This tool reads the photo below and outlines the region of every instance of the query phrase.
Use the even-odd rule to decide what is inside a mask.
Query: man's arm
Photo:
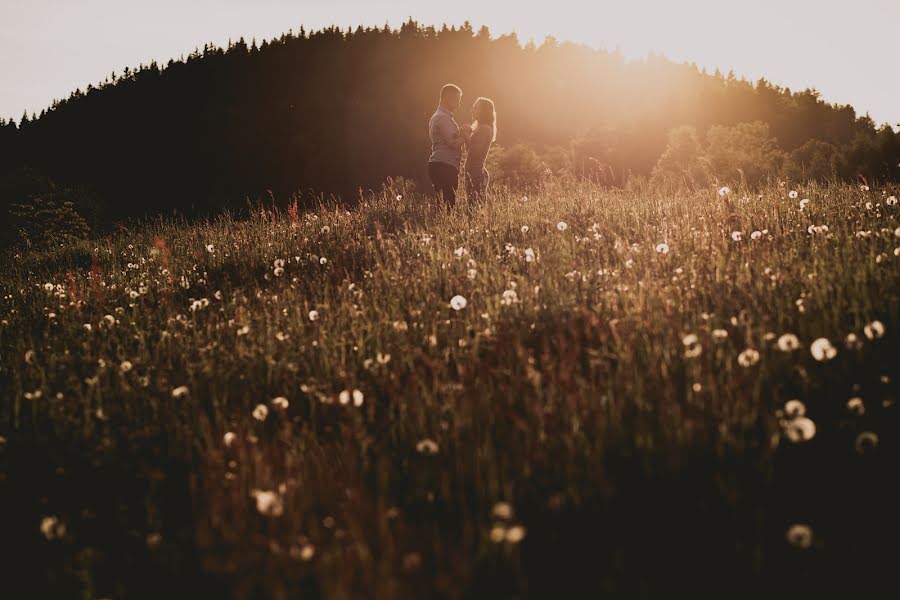
[[[464,132],[464,129],[457,129],[451,119],[449,118],[442,119],[438,124],[442,137],[444,138],[448,145],[455,149],[460,147],[467,141],[468,137]]]

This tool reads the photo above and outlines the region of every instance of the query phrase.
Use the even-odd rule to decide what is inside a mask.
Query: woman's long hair
[[[476,123],[476,128],[485,125],[492,127],[492,142],[496,140],[497,131],[496,120],[497,120],[495,106],[490,98],[480,97],[475,100],[474,108]]]

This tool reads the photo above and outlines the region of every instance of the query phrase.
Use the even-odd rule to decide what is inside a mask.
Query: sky
[[[900,0],[755,0],[560,0],[511,2],[503,0],[392,0],[144,0],[0,0],[0,117],[20,119],[24,111],[37,112],[76,89],[99,83],[113,72],[155,60],[162,65],[210,42],[225,47],[229,39],[269,39],[304,25],[308,31],[331,25],[398,26],[410,17],[422,24],[460,24],[467,20],[476,28],[486,24],[494,36],[515,31],[523,43],[529,39],[539,43],[548,35],[600,48],[619,49],[628,59],[638,59],[653,51],[680,62],[694,62],[712,72],[716,68],[756,81],[760,77],[793,90],[815,87],[826,101],[852,105],[860,115],[868,113],[878,125],[887,122],[900,130],[900,80],[897,62]]]

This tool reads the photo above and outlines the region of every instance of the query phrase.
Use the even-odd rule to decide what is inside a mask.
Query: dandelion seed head
[[[870,340],[874,340],[883,337],[885,330],[885,325],[880,321],[876,320],[864,326],[864,333],[866,337]]]
[[[272,399],[271,404],[277,408],[281,410],[286,410],[289,406],[289,402],[287,398],[282,396]]]
[[[800,549],[807,549],[813,544],[813,533],[810,526],[803,524],[794,524],[787,529],[786,536],[786,540],[793,546]]]
[[[565,221],[561,221],[557,223],[557,229],[560,231],[564,231],[568,228],[568,224]]]
[[[252,414],[253,418],[259,421],[263,421],[267,418],[269,411],[267,406],[263,404],[259,404],[253,409]]]
[[[862,398],[858,397],[853,397],[848,400],[847,405],[848,411],[857,416],[862,416],[865,412],[865,407]]]
[[[793,190],[791,190],[788,195],[790,199],[794,199],[798,198],[799,194],[797,191]]]
[[[861,454],[865,454],[875,449],[879,443],[879,437],[875,432],[869,431],[864,431],[857,435],[854,443],[854,447],[857,453]]]
[[[742,232],[738,231],[733,231],[731,234],[731,239],[736,242],[741,241],[742,239]]]
[[[186,397],[189,393],[189,388],[186,386],[179,386],[172,390],[171,395],[173,399],[178,399]]]
[[[466,298],[461,295],[456,295],[451,298],[450,302],[450,306],[454,311],[459,311],[465,308],[467,304]]]
[[[741,352],[738,356],[738,362],[741,366],[745,367],[749,367],[756,364],[759,360],[760,355],[758,351],[751,348],[747,348]]]
[[[792,419],[805,416],[806,412],[806,406],[801,400],[793,399],[786,402],[784,408],[784,413],[786,417]]]
[[[811,440],[816,435],[816,427],[814,422],[806,416],[801,416],[789,420],[785,420],[782,424],[782,429],[788,440],[794,443],[799,443]]]
[[[728,196],[731,192],[731,189],[727,186],[723,186],[718,190],[718,194],[720,197],[724,197]]]
[[[829,339],[823,337],[815,340],[810,347],[810,351],[814,359],[818,361],[827,361],[832,359],[836,356],[837,351],[831,343]]]
[[[226,447],[231,447],[236,439],[237,435],[233,432],[229,431],[223,435],[223,441]]]
[[[505,539],[506,542],[514,544],[521,542],[525,538],[526,530],[522,525],[516,525],[511,527],[506,530]]]
[[[667,254],[669,251],[669,245],[665,243],[660,243],[656,245],[656,252],[662,254]]]
[[[783,352],[788,352],[796,350],[800,348],[800,342],[796,335],[792,333],[785,333],[778,338],[777,345],[778,349]]]
[[[276,491],[255,489],[251,491],[251,497],[255,498],[257,511],[263,516],[272,517],[280,517],[283,513],[284,507],[282,495]]]
[[[319,312],[316,310],[310,310],[308,314],[308,317],[310,321],[316,321],[319,317]]]
[[[512,505],[507,502],[497,502],[492,509],[492,517],[495,519],[509,521],[513,516],[513,510]]]
[[[418,453],[425,455],[435,455],[439,451],[439,447],[437,443],[433,440],[429,438],[426,438],[419,441],[416,445],[416,449]]]

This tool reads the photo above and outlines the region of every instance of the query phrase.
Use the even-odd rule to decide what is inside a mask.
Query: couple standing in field
[[[427,165],[428,174],[436,192],[451,208],[455,203],[463,146],[468,148],[465,164],[465,188],[470,201],[481,199],[485,194],[490,178],[484,164],[492,142],[496,140],[496,114],[493,101],[483,97],[477,98],[472,108],[472,124],[459,127],[452,115],[460,105],[463,91],[455,84],[447,84],[441,89],[439,106],[430,119],[429,134],[432,146],[432,152]]]

